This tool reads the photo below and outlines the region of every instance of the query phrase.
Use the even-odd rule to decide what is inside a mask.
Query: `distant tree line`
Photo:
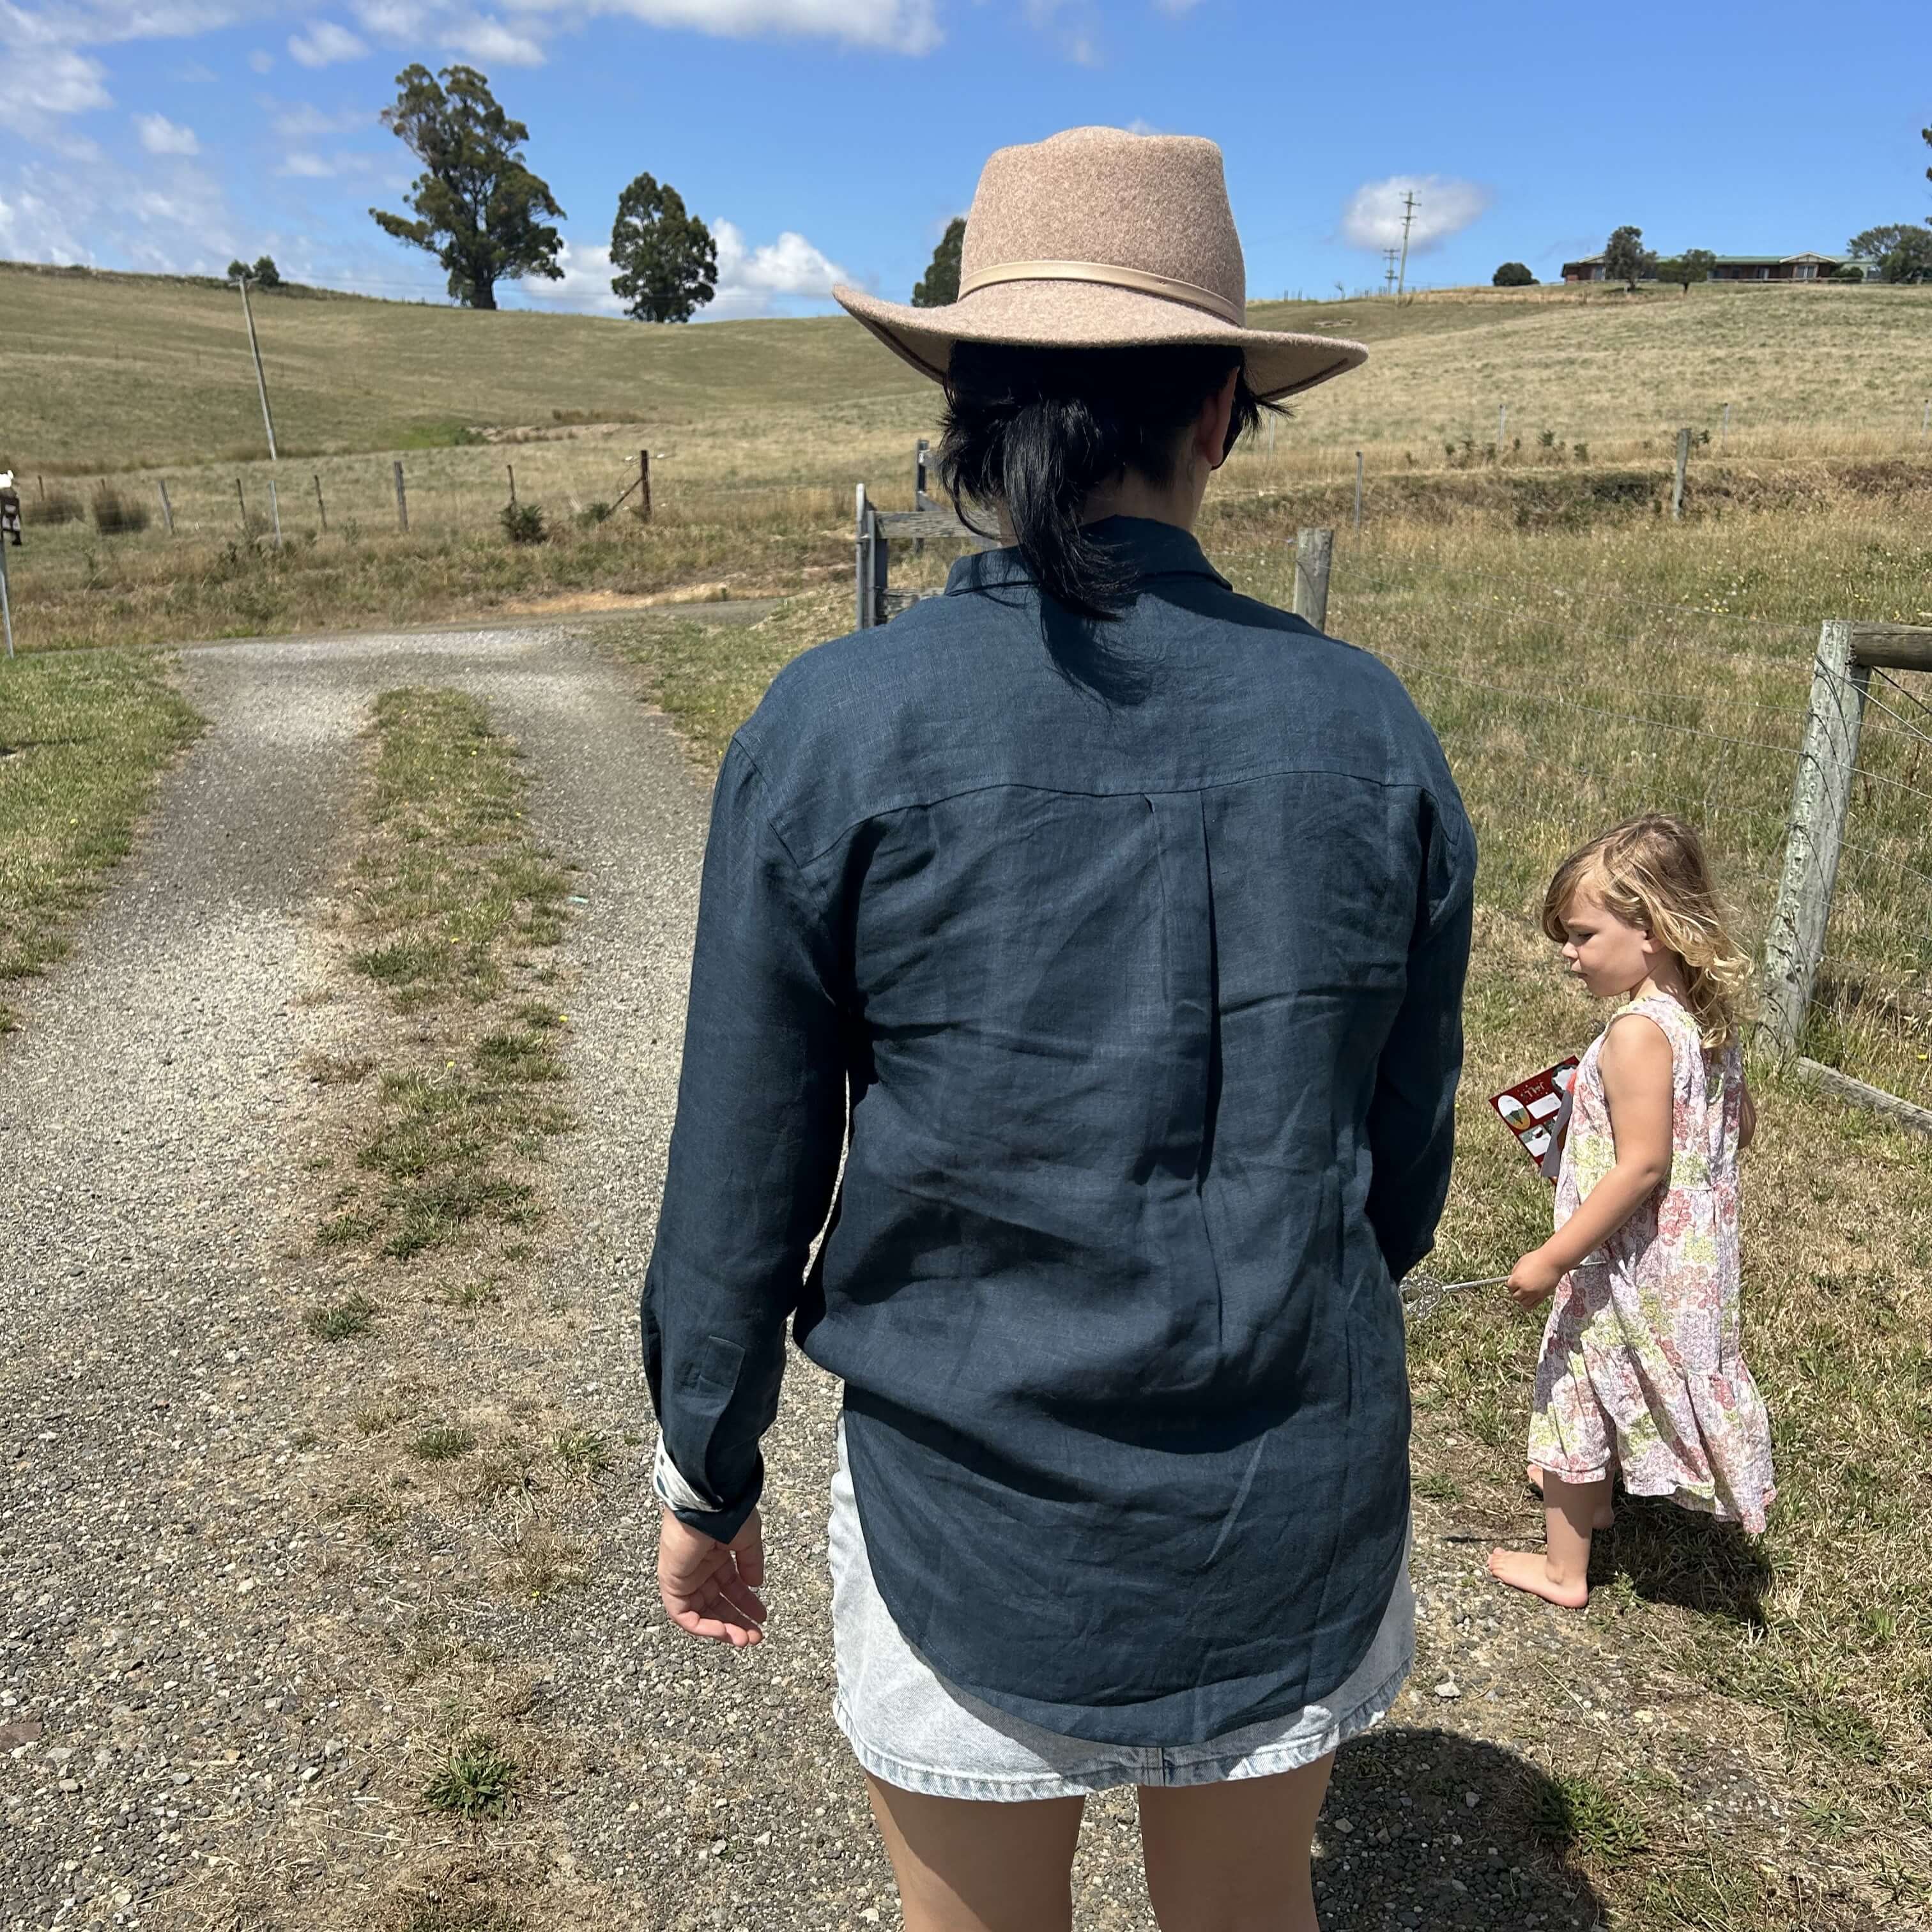
[[[1932,282],[1932,220],[1877,224],[1852,236],[1846,244],[1846,262],[1835,272],[1837,279],[1854,280],[1872,279],[1898,284]],[[1718,258],[1706,249],[1690,249],[1663,259],[1644,246],[1640,228],[1626,224],[1612,230],[1602,255],[1605,280],[1622,282],[1633,293],[1641,280],[1653,279],[1681,286],[1687,296],[1690,285],[1710,278]],[[1532,286],[1537,279],[1522,262],[1506,262],[1496,268],[1492,281],[1497,286]],[[1928,146],[1932,146],[1932,127],[1921,131]],[[1932,182],[1932,166],[1925,172]]]
[[[527,167],[522,154],[529,129],[504,112],[480,70],[456,63],[436,73],[416,62],[398,75],[398,98],[380,117],[422,164],[422,170],[406,194],[406,214],[371,208],[370,216],[392,237],[434,255],[445,271],[450,296],[463,306],[494,310],[498,284],[532,276],[561,280],[563,241],[554,223],[567,218],[546,182]],[[716,295],[716,244],[704,223],[689,214],[676,189],[641,172],[620,194],[611,238],[612,288],[633,319],[665,322],[686,322]]]

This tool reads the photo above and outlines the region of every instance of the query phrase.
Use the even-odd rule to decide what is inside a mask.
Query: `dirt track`
[[[898,1922],[855,1769],[831,1724],[823,1519],[836,1390],[799,1360],[770,1452],[773,1641],[736,1658],[679,1637],[658,1613],[634,1313],[672,1110],[704,801],[681,749],[624,673],[567,626],[217,646],[184,655],[183,686],[212,728],[166,783],[160,808],[68,964],[21,1002],[25,1030],[0,1051],[0,1286],[14,1337],[0,1390],[9,1418],[0,1585],[10,1597],[0,1706],[0,1925],[548,1927],[830,1928]],[[369,1010],[339,990],[330,898],[346,857],[368,704],[380,689],[427,682],[473,692],[528,754],[543,833],[580,871],[581,907],[565,942],[575,1132],[557,1144],[538,1251],[497,1308],[460,1311],[437,1294],[434,1271],[391,1270],[385,1312],[368,1336],[330,1348],[304,1333],[301,1313],[344,1278],[314,1248],[318,1155],[339,1139],[338,1096],[304,1072],[304,1055],[353,1048]],[[1543,1783],[1506,1743],[1520,1672],[1566,1664],[1560,1620],[1502,1608],[1426,1504],[1418,1512],[1424,1658],[1394,1722],[1343,1755],[1318,1866],[1330,1927],[1590,1925],[1598,1910],[1587,1886],[1547,1870],[1531,1828]],[[484,1441],[548,1442],[566,1423],[630,1444],[594,1484],[548,1474],[508,1505],[475,1503],[456,1474],[388,1480],[383,1539],[353,1516],[378,1454],[356,1418],[387,1403],[396,1416],[463,1421]],[[487,1828],[455,1826],[418,1800],[452,1737],[487,1727],[523,1767],[510,1815]],[[1128,1798],[1090,1807],[1076,1922],[1146,1932]],[[535,1604],[504,1588],[502,1551],[533,1526],[574,1553],[582,1582]]]

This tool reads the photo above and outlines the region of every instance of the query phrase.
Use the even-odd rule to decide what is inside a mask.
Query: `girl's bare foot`
[[[1547,1557],[1544,1553],[1516,1552],[1498,1548],[1492,1550],[1488,1560],[1489,1571],[1501,1582],[1564,1607],[1581,1609],[1587,1604],[1588,1592],[1586,1581],[1558,1582],[1551,1576]]]

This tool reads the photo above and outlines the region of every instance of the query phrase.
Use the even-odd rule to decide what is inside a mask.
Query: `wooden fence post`
[[[1792,1052],[1798,1042],[1821,960],[1853,781],[1870,670],[1857,660],[1851,623],[1830,620],[1822,624],[1790,807],[1784,872],[1766,940],[1762,1024],[1780,1051]]]
[[[1325,627],[1334,539],[1333,530],[1309,528],[1299,530],[1296,545],[1293,608],[1295,613],[1321,631]]]
[[[242,534],[246,538],[248,534],[248,518],[242,482],[238,475],[236,481]]]
[[[884,621],[884,606],[889,562],[889,546],[880,531],[878,514],[871,505],[865,484],[859,484],[856,491],[856,527],[855,541],[856,610],[857,628],[874,628]]]
[[[509,504],[513,508],[517,504],[517,497],[513,465],[506,464],[506,471],[508,480]]]
[[[172,538],[175,533],[174,521],[165,478],[158,478],[158,488],[165,530],[167,535]]]
[[[397,459],[393,464],[394,485],[399,530],[406,533],[409,526],[404,468],[401,460]]]
[[[1354,531],[1358,536],[1362,528],[1364,480],[1364,454],[1359,449],[1355,454],[1355,476],[1354,510]]]
[[[271,500],[272,524],[276,546],[279,549],[282,547],[283,539],[280,522],[278,490],[275,480],[272,477],[268,481]]]
[[[871,586],[872,578],[872,547],[875,540],[870,530],[870,516],[866,487],[862,483],[856,487],[856,517],[855,544],[856,627],[860,630],[872,627]]]
[[[319,472],[314,472],[313,477],[321,530],[325,532],[327,529],[326,509]]]
[[[1682,520],[1691,431],[1688,426],[1680,428],[1677,435],[1675,478],[1672,507],[1672,520]]]
[[[929,506],[927,490],[929,443],[928,439],[920,437],[916,442],[915,456],[915,509],[923,510]],[[920,537],[914,539],[914,554],[915,559],[923,556],[924,538]]]
[[[0,632],[3,632],[7,658],[10,662],[15,656],[6,563],[3,546],[0,546]]]
[[[648,449],[640,449],[639,454],[638,500],[636,514],[640,520],[647,524],[652,520],[652,510],[650,465],[650,458]]]

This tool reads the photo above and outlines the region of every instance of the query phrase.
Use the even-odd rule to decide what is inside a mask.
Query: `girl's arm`
[[[1615,1141],[1616,1162],[1552,1239],[1522,1258],[1510,1277],[1510,1292],[1520,1306],[1530,1306],[1548,1298],[1563,1276],[1582,1262],[1669,1178],[1672,1162],[1673,1063],[1671,1045],[1660,1027],[1642,1015],[1629,1015],[1611,1023],[1598,1060]]]

